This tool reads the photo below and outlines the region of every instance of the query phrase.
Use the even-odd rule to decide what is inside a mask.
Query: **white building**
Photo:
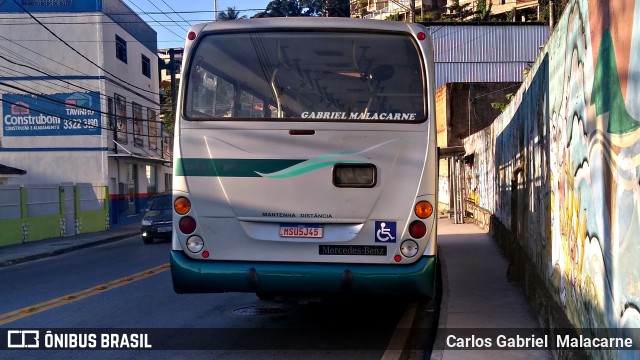
[[[0,162],[4,165],[26,170],[26,174],[8,179],[9,184],[89,183],[108,187],[110,198],[110,221],[112,225],[137,221],[149,195],[171,188],[171,142],[162,131],[160,119],[157,38],[156,32],[120,0],[73,1],[69,0],[18,0],[0,2],[0,90],[3,125],[0,129]]]
[[[414,7],[416,15],[424,14],[429,11],[437,10],[441,13],[449,13],[449,8],[454,4],[454,0],[350,0],[350,5],[351,17],[361,17],[369,19],[373,19],[384,20],[393,15],[402,15],[404,19],[407,19],[411,8]],[[488,0],[486,4],[491,3],[491,16],[502,18],[509,21],[528,21],[526,15],[537,14],[538,8],[540,4],[537,0]],[[475,11],[479,0],[459,0],[458,5],[465,7],[469,11]]]

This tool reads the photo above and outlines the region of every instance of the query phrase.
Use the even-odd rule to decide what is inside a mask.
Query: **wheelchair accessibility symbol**
[[[375,238],[375,242],[379,242],[394,243],[396,242],[396,222],[384,221],[375,221],[375,231],[376,233]]]

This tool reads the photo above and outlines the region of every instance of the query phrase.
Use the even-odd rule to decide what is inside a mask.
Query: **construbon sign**
[[[87,93],[64,93],[41,95],[2,94],[2,108],[3,136],[56,136],[79,135],[101,135],[101,117],[99,93],[95,92]]]

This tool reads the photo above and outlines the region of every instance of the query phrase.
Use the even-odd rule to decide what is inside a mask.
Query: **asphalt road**
[[[236,293],[178,295],[173,292],[168,265],[169,242],[162,242],[146,245],[137,237],[77,251],[51,258],[0,268],[0,327],[7,329],[38,329],[44,332],[49,328],[53,333],[78,332],[111,332],[147,333],[152,350],[26,350],[22,349],[0,350],[0,359],[129,359],[306,359],[415,359],[428,358],[435,333],[431,330],[437,325],[437,306],[398,298],[364,297],[353,299],[337,299],[306,302],[294,301],[261,301],[253,294]]]

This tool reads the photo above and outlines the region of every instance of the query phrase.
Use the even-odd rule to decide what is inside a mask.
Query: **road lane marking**
[[[120,278],[101,285],[94,286],[90,288],[32,305],[10,312],[4,314],[0,314],[0,325],[4,325],[20,319],[29,316],[42,312],[83,299],[129,284],[161,273],[169,269],[170,265],[167,263],[162,265]]]
[[[398,323],[385,352],[380,360],[396,360],[400,358],[405,345],[417,311],[417,303],[411,302],[407,307]]]

